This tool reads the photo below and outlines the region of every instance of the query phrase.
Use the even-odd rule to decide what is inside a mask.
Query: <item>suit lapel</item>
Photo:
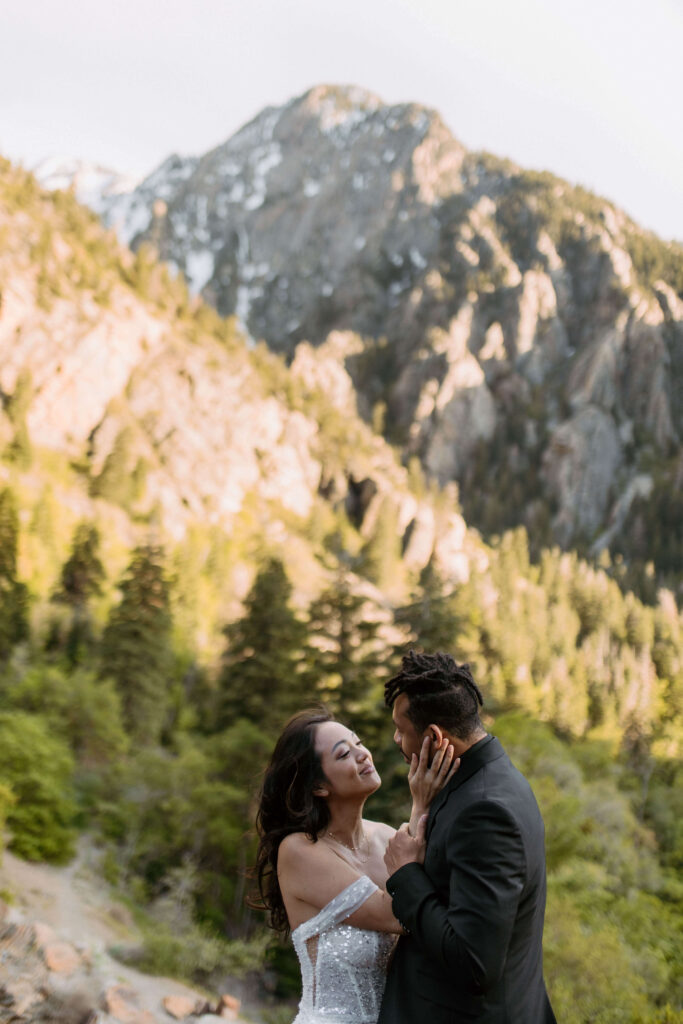
[[[496,760],[504,754],[503,748],[499,741],[492,735],[488,735],[471,747],[462,755],[459,769],[450,781],[435,798],[430,808],[429,817],[427,825],[427,840],[428,840],[438,814],[448,800],[449,796],[467,781],[486,764]]]

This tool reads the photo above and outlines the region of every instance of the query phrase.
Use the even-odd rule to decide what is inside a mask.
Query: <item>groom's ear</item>
[[[443,730],[437,725],[432,724],[428,726],[427,732],[431,737],[434,751],[438,748],[442,741],[444,736]]]

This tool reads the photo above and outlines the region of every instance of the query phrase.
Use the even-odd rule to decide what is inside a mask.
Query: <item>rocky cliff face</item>
[[[298,340],[322,340],[332,326],[375,335],[387,332],[387,299],[399,316],[406,288],[437,256],[433,208],[457,189],[464,151],[435,114],[412,104],[388,109],[379,99],[362,91],[319,87],[282,108],[268,109],[224,144],[200,159],[172,156],[131,194],[105,202],[106,217],[133,246],[143,239],[153,240],[163,257],[182,269],[194,289],[203,292],[223,314],[237,312],[254,337],[264,337],[272,347],[291,354]]]
[[[96,501],[117,501],[142,523],[156,522],[160,514],[165,530],[180,538],[193,522],[231,532],[246,516],[253,530],[260,526],[268,544],[306,535],[310,521],[324,507],[347,514],[364,538],[371,536],[380,507],[388,500],[395,508],[407,566],[418,571],[434,556],[447,577],[459,580],[468,574],[468,534],[456,509],[436,510],[433,501],[413,494],[407,471],[390,447],[357,415],[354,386],[343,365],[343,355],[354,350],[355,338],[339,335],[317,349],[301,345],[291,369],[265,350],[251,350],[237,330],[200,305],[191,305],[160,267],[133,261],[71,197],[42,194],[28,177],[5,166],[0,177],[0,231],[5,242],[0,255],[0,388],[4,410],[0,415],[0,441],[9,459],[17,445],[58,452],[77,467],[81,481],[81,496],[70,495],[84,516]],[[0,465],[0,479],[10,473]]]
[[[613,205],[549,175],[527,173],[507,161],[465,151],[434,112],[414,105],[388,106],[363,91],[320,86],[280,108],[269,108],[223,145],[198,159],[170,158],[133,192],[106,200],[106,217],[134,247],[148,239],[222,314],[236,313],[251,334],[292,359],[303,340],[318,347],[333,330],[351,331],[363,341],[341,361],[354,382],[362,415],[384,423],[385,434],[442,484],[457,480],[466,512],[488,532],[522,521],[543,541],[591,544],[597,551],[627,529],[631,507],[656,484],[651,468],[680,454],[682,436],[683,252],[642,232]]]

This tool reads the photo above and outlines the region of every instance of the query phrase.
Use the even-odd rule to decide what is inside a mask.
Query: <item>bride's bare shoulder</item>
[[[295,832],[288,835],[281,841],[278,852],[278,871],[285,869],[289,866],[301,866],[302,856],[307,862],[312,858],[317,859],[325,854],[325,844],[310,838],[305,832]]]

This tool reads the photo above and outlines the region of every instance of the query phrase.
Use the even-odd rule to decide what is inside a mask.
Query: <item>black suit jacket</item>
[[[488,735],[463,754],[458,772],[432,803],[427,828],[427,851],[424,865],[406,864],[388,879],[387,888],[393,899],[393,912],[409,933],[399,940],[389,972],[378,1024],[556,1024],[544,984],[542,966],[542,939],[546,892],[544,825],[530,785],[512,764],[497,739]]]

